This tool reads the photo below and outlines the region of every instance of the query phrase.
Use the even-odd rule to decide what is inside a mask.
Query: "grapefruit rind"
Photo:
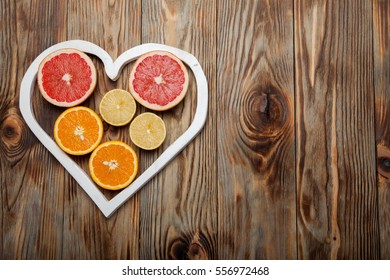
[[[78,106],[76,107],[70,108],[66,110],[61,114],[60,115],[55,122],[54,129],[54,138],[58,146],[65,152],[72,155],[85,155],[93,151],[100,143],[102,139],[103,135],[103,124],[99,116],[91,109],[87,107],[82,106]],[[97,122],[99,128],[97,141],[92,145],[91,145],[89,149],[80,151],[70,149],[62,144],[62,142],[58,135],[58,129],[60,121],[65,117],[65,115],[69,113],[78,110],[84,110],[88,112],[93,116],[94,116]]]
[[[130,185],[130,184],[135,178],[138,172],[138,161],[139,163],[138,157],[136,153],[130,146],[125,143],[121,141],[115,140],[111,141],[109,141],[101,144],[93,151],[90,157],[89,162],[88,164],[91,177],[96,184],[105,189],[110,190],[119,190],[124,188]],[[96,175],[94,171],[93,162],[94,158],[101,148],[105,147],[110,145],[119,145],[125,148],[131,152],[134,158],[134,171],[132,175],[125,183],[118,185],[113,186],[113,185],[104,184]]]
[[[163,111],[168,110],[174,107],[180,103],[184,98],[187,92],[188,88],[189,81],[189,77],[187,69],[183,62],[177,57],[173,54],[167,51],[152,51],[147,53],[146,53],[139,57],[134,64],[130,74],[129,81],[129,86],[130,92],[133,96],[136,101],[145,107],[152,110],[159,111]],[[135,74],[138,66],[144,59],[154,55],[167,56],[169,57],[178,63],[180,67],[183,72],[185,81],[183,84],[183,88],[180,94],[172,101],[165,105],[159,105],[154,103],[150,103],[150,102],[144,99],[138,94],[134,88],[133,82],[135,78]]]
[[[46,56],[41,62],[38,68],[37,78],[39,90],[42,96],[50,103],[57,106],[62,107],[72,107],[80,104],[83,102],[91,95],[95,88],[97,83],[97,74],[95,66],[92,61],[90,57],[86,54],[76,49],[70,48],[65,48],[53,52]],[[63,53],[68,54],[75,53],[79,55],[83,58],[91,70],[91,84],[89,89],[85,93],[82,97],[72,102],[62,102],[52,98],[48,95],[44,88],[43,83],[42,70],[45,64],[49,61],[54,57]]]

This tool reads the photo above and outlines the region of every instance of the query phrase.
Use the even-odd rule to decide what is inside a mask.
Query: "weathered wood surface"
[[[343,259],[379,258],[379,232],[375,156],[374,115],[374,105],[372,43],[372,4],[368,1],[303,1],[295,1],[296,115],[297,146],[298,258]]]
[[[211,107],[209,111],[207,124],[201,134],[158,176],[140,194],[140,203],[145,211],[141,210],[140,217],[141,223],[139,244],[140,248],[150,248],[150,250],[140,250],[140,259],[212,259],[217,258],[216,252],[217,244],[217,215],[216,154],[212,147],[216,147],[216,112],[215,108],[216,100],[216,67],[215,63],[216,51],[216,9],[215,4],[207,0],[195,1],[154,1],[143,1],[142,12],[142,43],[155,42],[175,46],[195,55],[201,63],[208,80]],[[168,130],[165,148],[182,134],[191,124],[195,112],[196,98],[196,92],[195,81],[191,75],[189,91],[184,101],[169,112],[162,114]],[[148,165],[152,163],[153,157],[149,157]]]
[[[0,3],[0,259],[334,259],[390,259],[390,139],[388,125],[390,107],[389,0],[358,1],[261,0],[243,1],[202,0],[182,1],[145,0],[133,1],[17,1],[5,0]],[[100,45],[114,58],[126,50],[142,43],[156,42],[171,45],[193,53],[202,65],[209,83],[209,112],[205,129],[186,149],[110,218],[106,219],[73,179],[29,131],[19,111],[19,92],[21,79],[31,62],[44,50],[55,43],[70,39],[84,39]],[[192,121],[196,103],[194,81],[191,76],[191,85],[184,102],[169,112],[159,113],[166,122],[169,133],[166,143],[156,152],[138,151],[141,161],[140,172],[146,169],[166,146],[185,130]],[[84,103],[95,110],[104,92],[116,87],[126,88],[131,65],[123,69],[123,76],[115,83],[105,77],[102,63],[93,57],[99,78],[95,95]],[[36,90],[33,100],[33,108],[42,127],[50,134],[55,119],[62,110],[46,103]],[[105,124],[105,139],[120,139],[130,143],[126,128],[114,128]],[[88,156],[76,160],[85,169]],[[105,191],[107,198],[115,194]],[[137,113],[146,111],[139,106]]]
[[[377,153],[378,176],[379,218],[381,253],[382,259],[390,259],[390,89],[389,91],[390,83],[390,1],[375,0],[373,3],[373,25],[374,47],[374,84],[376,112],[376,131]]]
[[[295,154],[294,123],[294,83],[293,38],[293,6],[291,1],[218,1],[218,11],[224,11],[219,14],[217,25],[220,30],[217,41],[219,45],[217,60],[218,69],[217,78],[217,96],[220,101],[217,108],[218,124],[217,136],[218,142],[217,150],[218,156],[218,209],[219,257],[224,258],[253,258],[260,259],[296,258],[296,243]]]

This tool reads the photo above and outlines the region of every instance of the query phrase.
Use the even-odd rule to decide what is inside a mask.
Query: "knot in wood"
[[[169,259],[178,260],[184,260],[188,259],[187,256],[187,251],[188,247],[186,243],[185,243],[181,240],[174,240],[171,245],[169,249]]]
[[[192,260],[206,260],[208,259],[208,255],[206,251],[200,243],[191,243],[188,250],[188,258]]]
[[[377,147],[377,168],[380,175],[388,179],[390,179],[390,151],[387,147],[379,145]]]
[[[243,144],[241,147],[250,160],[254,169],[258,172],[263,172],[268,169],[270,164],[276,164],[279,157],[275,154],[278,150],[274,148],[281,140],[284,136],[287,139],[283,142],[290,141],[293,129],[293,121],[290,112],[288,97],[274,86],[270,85],[268,86],[258,86],[253,88],[245,94],[241,104],[240,123],[238,130],[240,138]],[[276,177],[276,172],[271,175]]]
[[[169,258],[177,260],[204,260],[208,259],[208,254],[204,247],[200,241],[198,232],[196,233],[191,240],[185,240],[177,239],[172,242],[169,251]]]
[[[18,146],[22,138],[22,127],[23,125],[20,119],[17,115],[11,114],[12,115],[8,115],[2,123],[1,126],[2,141],[8,148],[9,149],[13,147]]]
[[[390,158],[385,157],[381,157],[379,158],[378,159],[378,164],[380,168],[383,172],[386,178],[387,177],[388,179],[387,173],[389,173],[390,171]]]
[[[242,115],[243,123],[247,135],[251,135],[270,137],[277,135],[281,130],[286,120],[288,111],[285,99],[282,93],[280,93],[275,87],[270,86],[265,88],[256,88],[248,93],[244,101]]]
[[[26,148],[28,145],[28,131],[26,126],[15,108],[10,108],[7,113],[2,119],[0,123],[0,134],[1,136],[0,149],[11,164],[20,160],[23,156],[27,150]]]

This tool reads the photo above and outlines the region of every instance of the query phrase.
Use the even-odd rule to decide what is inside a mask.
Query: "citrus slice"
[[[91,59],[86,54],[75,49],[62,49],[49,54],[40,64],[38,70],[38,77],[37,77],[39,89],[42,95],[48,102],[61,107],[71,107],[79,104],[86,100],[92,93],[96,85],[96,69]]]
[[[162,119],[156,115],[152,113],[143,113],[135,118],[130,125],[130,137],[133,143],[137,146],[145,150],[152,150],[158,148],[162,144],[165,139],[166,135],[166,130],[165,125]]]
[[[126,124],[130,122],[134,115],[136,110],[136,103],[134,99],[130,93],[124,90],[118,89],[113,89],[105,94],[100,103],[100,113],[103,119],[108,123],[115,126],[121,126]]]
[[[188,73],[186,68],[182,61],[172,54],[164,51],[154,51],[142,55],[135,63],[130,74],[129,83],[130,92],[139,103],[148,108],[154,110],[161,111],[169,109],[175,106],[183,99],[186,94],[188,86]]]
[[[126,144],[120,141],[111,141],[100,144],[93,152],[89,160],[89,168],[91,176],[95,183],[103,188],[111,190],[117,190],[128,186],[134,179],[138,170],[138,158],[134,150]]]
[[[98,146],[102,139],[103,133],[103,125],[101,120],[97,114],[92,110],[86,107],[79,106],[65,110],[57,119],[54,126],[54,137],[56,142],[61,149],[67,153],[74,155],[84,155],[89,153],[95,149]]]

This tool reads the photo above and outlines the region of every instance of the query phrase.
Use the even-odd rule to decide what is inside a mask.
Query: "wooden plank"
[[[61,40],[64,21],[62,16],[66,9],[62,2],[55,5],[54,1],[47,1],[44,7],[40,2],[1,1],[1,17],[2,35],[0,36],[2,52],[1,91],[1,124],[2,138],[0,151],[1,165],[1,184],[2,232],[2,259],[24,259],[61,258],[62,250],[62,226],[63,188],[56,188],[61,182],[64,172],[58,169],[58,164],[42,147],[28,129],[19,112],[19,92],[21,79],[30,64],[45,47],[45,45],[57,40]],[[59,30],[51,30],[45,29],[53,23]]]
[[[220,1],[218,3],[218,45],[217,68],[218,127],[217,131],[218,141],[217,149],[218,159],[218,237],[219,241],[218,252],[219,258],[226,259],[296,259],[295,175],[294,109],[293,15],[292,1]]]
[[[389,89],[390,81],[390,1],[386,0],[373,0],[373,15],[374,57],[374,81],[375,95],[376,117],[376,132],[377,154],[378,188],[378,198],[380,234],[380,247],[382,259],[390,259],[390,168],[390,131],[389,127],[390,117],[390,93]]]
[[[141,190],[140,239],[140,259],[208,259],[216,258],[217,234],[217,221],[216,156],[215,152],[216,140],[216,82],[215,78],[216,72],[215,62],[216,56],[216,11],[214,3],[205,0],[197,1],[148,1],[142,2],[142,43],[156,42],[178,47],[195,55],[202,66],[209,83],[209,111],[207,123],[200,135],[186,148],[159,174]],[[188,128],[192,121],[196,106],[196,91],[195,82],[191,73],[190,86],[186,97],[178,106],[171,110],[163,113],[157,113],[163,118],[167,128],[167,137],[162,147],[157,153],[141,152],[140,157],[145,167],[150,165],[161,151],[169,145]]]
[[[298,248],[299,259],[379,259],[379,240],[375,156],[374,117],[374,106],[372,46],[372,6],[370,1],[323,1],[299,0],[295,3],[295,44],[296,74],[295,84],[296,88],[297,156]]]
[[[136,195],[121,207],[110,219],[106,219],[80,187],[67,173],[62,184],[65,186],[64,211],[64,229],[63,258],[68,259],[139,259],[138,245],[139,231],[139,196]],[[114,59],[128,49],[140,44],[141,20],[141,1],[69,1],[67,11],[67,38],[79,38],[90,41],[104,48]],[[128,89],[128,79],[131,67],[125,67],[121,76],[116,82],[112,82],[105,74],[102,62],[94,58],[97,69],[98,81],[93,97],[84,104],[98,112],[98,106],[105,93],[114,88]],[[102,141],[119,140],[131,144],[127,126],[117,128],[104,123],[105,133]],[[82,157],[76,161],[87,171],[88,157]],[[102,191],[108,198],[112,198],[117,192]]]
[[[8,259],[20,258],[33,259],[129,259],[138,258],[138,233],[139,199],[137,195],[119,210],[111,219],[107,220],[73,179],[52,156],[48,153],[27,128],[19,113],[18,104],[19,85],[26,69],[37,55],[52,44],[69,39],[79,39],[89,40],[105,48],[114,58],[124,51],[140,43],[141,19],[141,2],[125,1],[116,2],[108,1],[97,2],[63,1],[35,1],[29,2],[1,1],[2,27],[7,26],[1,36],[1,46],[4,57],[1,74],[1,101],[0,126],[3,137],[0,143],[1,177],[1,250],[0,257]],[[129,68],[124,69],[124,75],[115,83],[105,78],[102,63],[93,58],[100,78],[94,96],[83,104],[95,109],[104,93],[113,87],[128,88],[127,80]],[[38,120],[44,129],[50,134],[56,117],[64,109],[56,108],[44,101],[36,89],[33,99],[33,107]],[[126,128],[116,129],[105,125],[106,130],[105,139],[122,139],[129,143],[130,141]],[[87,170],[88,156],[75,159]],[[114,194],[106,193],[109,198]]]
[[[293,1],[167,1],[38,1],[5,1],[0,1],[0,48],[2,55],[0,80],[0,259],[184,259],[215,258],[224,259],[247,258],[289,259],[298,258],[390,259],[390,216],[390,149],[388,125],[390,71],[389,66],[389,0],[359,1],[296,1],[293,8]],[[204,131],[169,166],[123,206],[112,218],[107,220],[61,165],[48,153],[27,128],[18,109],[19,85],[26,69],[39,53],[51,45],[64,40],[77,38],[89,40],[103,47],[114,57],[131,47],[141,43],[154,42],[169,44],[193,53],[202,64],[209,82],[209,117]],[[161,114],[170,130],[164,147],[155,152],[139,152],[141,160],[140,172],[146,169],[163,149],[187,128],[193,117],[196,103],[194,81],[192,76],[189,92],[182,104],[170,111]],[[100,78],[96,92],[85,104],[95,109],[104,93],[113,87],[128,88],[127,79],[131,66],[124,68],[124,75],[115,83],[105,78],[102,63],[93,57]],[[36,88],[33,105],[39,121],[47,132],[51,133],[55,118],[63,110],[52,106],[41,98]],[[122,139],[130,143],[126,128],[115,129],[105,124],[105,140]],[[87,156],[76,160],[87,170]],[[374,108],[376,112],[376,144],[374,130]],[[377,145],[377,178],[374,152]],[[298,124],[294,135],[294,115]],[[294,68],[296,97],[294,102]],[[110,198],[116,193],[104,192]],[[294,41],[296,63],[294,67]],[[136,113],[146,111],[140,107]]]

